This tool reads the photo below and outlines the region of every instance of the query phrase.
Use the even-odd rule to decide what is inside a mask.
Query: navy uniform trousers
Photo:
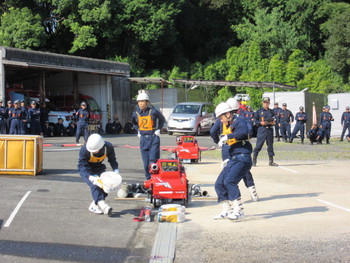
[[[84,141],[87,142],[89,136],[88,131],[88,123],[84,122],[79,122],[78,120],[76,135],[76,142],[78,142],[80,138],[81,134],[84,134]]]
[[[156,161],[160,158],[160,139],[157,135],[151,134],[147,135],[141,135],[140,142],[140,148],[144,166],[145,174],[147,180],[151,178],[151,174],[149,172],[150,164],[155,162]]]
[[[275,155],[273,149],[273,128],[270,126],[260,126],[258,129],[257,136],[257,140],[256,145],[253,152],[256,157],[261,150],[265,141],[266,141],[267,147],[268,156],[271,157],[272,157]]]
[[[244,183],[247,188],[252,187],[250,186],[255,186],[254,180],[252,175],[250,171],[243,177],[243,179]],[[222,159],[225,160],[230,158],[230,156],[229,152],[230,146],[228,144],[224,144],[222,148]]]
[[[235,200],[241,197],[241,194],[239,189],[238,184],[250,170],[252,166],[251,154],[237,154],[232,156],[226,167],[222,170],[215,183],[215,189],[218,196],[218,202],[229,200]]]
[[[304,140],[305,136],[305,124],[303,123],[298,123],[298,121],[294,127],[291,137],[291,139],[294,139],[296,136],[298,132],[299,130],[300,132],[300,136],[301,140]]]

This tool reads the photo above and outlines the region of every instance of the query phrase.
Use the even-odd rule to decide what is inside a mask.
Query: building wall
[[[330,112],[333,116],[334,118],[334,122],[332,122],[332,128],[331,135],[334,136],[340,136],[342,131],[341,120],[342,113],[345,111],[345,107],[350,105],[350,93],[338,93],[336,94],[329,94],[328,97],[328,104],[331,108]],[[347,133],[346,131],[345,135],[346,137]]]
[[[112,100],[111,105],[111,119],[116,113],[119,117],[119,119],[123,126],[124,126],[127,120],[132,117],[132,113],[133,109],[131,101],[130,88],[130,82],[124,77],[117,77],[113,76],[112,78],[111,76],[111,96]]]
[[[175,88],[165,88],[162,90],[163,89],[150,90],[146,90],[149,92],[150,100],[153,106],[162,112],[167,122],[172,111],[178,102],[178,90]]]

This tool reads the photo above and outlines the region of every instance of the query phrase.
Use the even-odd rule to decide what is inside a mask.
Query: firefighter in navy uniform
[[[277,139],[277,141],[280,141],[280,130],[278,121],[276,118],[276,124],[274,125],[275,131],[275,136]],[[276,102],[275,101],[273,110],[276,117],[277,116],[278,116],[280,112],[282,109],[281,107],[280,109],[278,102]]]
[[[77,143],[79,143],[79,140],[82,133],[84,134],[84,138],[85,144],[87,141],[89,136],[88,132],[88,128],[90,116],[90,111],[91,110],[87,109],[87,105],[86,102],[81,102],[80,107],[80,108],[75,114],[75,116],[77,120],[76,142]]]
[[[346,106],[345,112],[342,113],[341,120],[341,124],[343,128],[340,139],[340,141],[343,141],[344,133],[345,135],[346,130],[348,130],[348,134],[350,134],[350,107],[348,106]]]
[[[107,158],[110,165],[114,172],[119,174],[118,166],[113,145],[110,142],[104,141],[102,137],[98,134],[92,134],[88,139],[86,144],[81,147],[79,155],[78,166],[79,173],[82,178],[88,185],[90,187],[93,200],[89,207],[89,211],[98,214],[105,214],[111,216],[112,212],[112,208],[104,201],[108,195],[103,189],[99,181],[100,177],[99,176],[106,170],[106,166],[103,163],[104,159]]]
[[[27,130],[28,130],[27,126],[28,114],[28,110],[25,104],[25,101],[23,100],[20,101],[20,106],[22,113],[22,119],[20,121],[20,131],[22,135],[27,134]]]
[[[318,127],[317,124],[312,124],[312,125],[311,129],[307,132],[307,137],[309,138],[311,146],[313,143],[322,144],[322,140],[324,139],[324,131],[323,129]]]
[[[273,144],[273,127],[276,123],[274,112],[273,110],[269,108],[270,102],[270,97],[263,97],[263,107],[256,111],[254,117],[255,124],[258,126],[257,136],[257,140],[256,145],[253,152],[254,153],[253,158],[253,165],[256,166],[257,162],[257,157],[262,148],[265,141],[267,145],[267,150],[269,158],[269,166],[278,166],[273,159],[274,155]]]
[[[37,103],[34,101],[32,101],[31,104],[31,109],[28,110],[28,119],[30,123],[30,130],[32,135],[43,135],[40,120],[41,113],[40,109],[37,108]]]
[[[230,133],[230,131],[229,127],[231,123],[231,121],[225,121],[227,120],[222,121],[219,117],[217,119],[210,131],[210,134],[213,140],[217,145],[220,141],[220,137]],[[256,189],[253,177],[250,171],[243,177],[243,179],[244,183],[250,192],[251,196],[251,199],[256,202],[260,200],[259,199]],[[230,145],[226,144],[225,143],[222,147],[222,154],[223,166],[226,164],[228,159],[230,159],[230,155],[229,151],[230,149]],[[227,103],[231,106],[232,110],[233,111],[239,109],[239,103],[235,98],[231,98],[225,103]],[[251,126],[251,119],[248,120],[246,116],[244,114],[244,118],[246,118],[247,124]],[[249,106],[247,106],[247,110]],[[232,112],[232,116],[234,115]]]
[[[299,107],[299,112],[295,115],[296,124],[294,128],[290,139],[290,143],[292,143],[294,138],[295,138],[299,130],[300,132],[300,136],[302,145],[304,143],[305,133],[305,124],[308,119],[307,113],[304,112],[304,107],[302,106]]]
[[[251,154],[252,150],[252,146],[249,141],[249,133],[250,129],[247,122],[244,118],[245,117],[232,114],[237,112],[237,108],[233,110],[231,106],[226,102],[222,102],[216,107],[215,112],[216,116],[223,122],[223,135],[218,144],[221,147],[228,143],[229,149],[229,158],[224,161],[223,169],[219,175],[215,183],[215,190],[218,197],[218,202],[222,205],[222,210],[220,214],[214,217],[214,219],[222,219],[227,218],[231,220],[236,220],[244,217],[244,215],[241,200],[241,195],[238,184],[248,172],[249,173],[252,165]]]
[[[42,130],[44,130],[45,124],[49,121],[49,117],[50,109],[47,108],[47,106],[46,102],[42,102],[40,109],[41,114],[40,115],[40,121]]]
[[[290,141],[291,137],[291,124],[294,120],[294,116],[292,112],[291,111],[287,109],[287,104],[285,103],[282,104],[282,109],[279,114],[279,115],[276,116],[277,121],[280,128],[281,134],[282,137],[284,142]]]
[[[141,90],[138,95],[137,98],[138,105],[132,117],[132,121],[140,139],[140,148],[144,166],[145,174],[147,180],[151,178],[151,174],[149,172],[149,165],[156,162],[160,156],[160,131],[163,127],[165,120],[164,116],[158,110],[154,108],[149,106],[149,97],[147,93],[143,90]]]
[[[326,139],[326,143],[328,144],[331,142],[329,142],[331,134],[331,121],[334,121],[334,119],[332,115],[329,111],[330,111],[330,107],[327,105],[323,107],[324,111],[320,114],[320,129],[321,127],[324,131],[325,139]]]
[[[10,129],[9,134],[13,134],[17,135],[22,134],[22,129],[21,124],[23,111],[21,109],[19,105],[20,104],[19,100],[16,100],[14,103],[14,107],[10,109],[8,115],[9,113],[10,125]]]
[[[7,101],[7,106],[5,110],[6,114],[5,114],[7,119],[6,120],[6,134],[9,134],[10,128],[11,119],[9,113],[10,115],[10,111],[13,107],[12,101],[8,100],[10,101]]]
[[[0,134],[6,134],[6,121],[5,121],[7,116],[6,109],[6,108],[2,106],[3,102],[0,98]]]

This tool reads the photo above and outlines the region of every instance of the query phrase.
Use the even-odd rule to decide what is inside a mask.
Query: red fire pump
[[[150,169],[151,179],[145,182],[144,183],[144,188],[149,189],[150,201],[155,207],[157,207],[164,203],[178,202],[180,201],[182,205],[187,205],[189,196],[188,195],[188,183],[185,172],[184,168],[178,160],[174,159],[160,159],[155,163],[151,164]]]
[[[178,145],[176,149],[174,149],[175,155],[175,157],[184,163],[189,163],[193,162],[198,163],[198,162],[201,158],[201,152],[199,147],[197,141],[194,136],[180,136],[182,137],[177,137],[176,141],[177,145]]]

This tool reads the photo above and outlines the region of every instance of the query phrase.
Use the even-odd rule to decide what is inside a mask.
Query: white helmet
[[[137,97],[137,101],[143,101],[144,100],[149,101],[149,96],[146,92],[142,92],[140,93],[139,93]]]
[[[230,98],[225,102],[227,103],[231,106],[232,110],[238,110],[240,105],[239,106],[239,102],[234,98]]]
[[[218,117],[223,114],[229,112],[233,110],[231,106],[228,103],[224,102],[220,102],[222,103],[218,104],[215,110],[215,114],[217,118]]]
[[[113,172],[103,172],[100,176],[101,179],[103,184],[103,188],[104,192],[109,193],[112,191],[117,191],[119,190],[122,183],[122,178],[120,175],[120,174]]]
[[[97,133],[90,135],[86,144],[86,148],[88,151],[93,153],[98,151],[103,147],[105,142],[104,141],[102,137],[98,134]]]

